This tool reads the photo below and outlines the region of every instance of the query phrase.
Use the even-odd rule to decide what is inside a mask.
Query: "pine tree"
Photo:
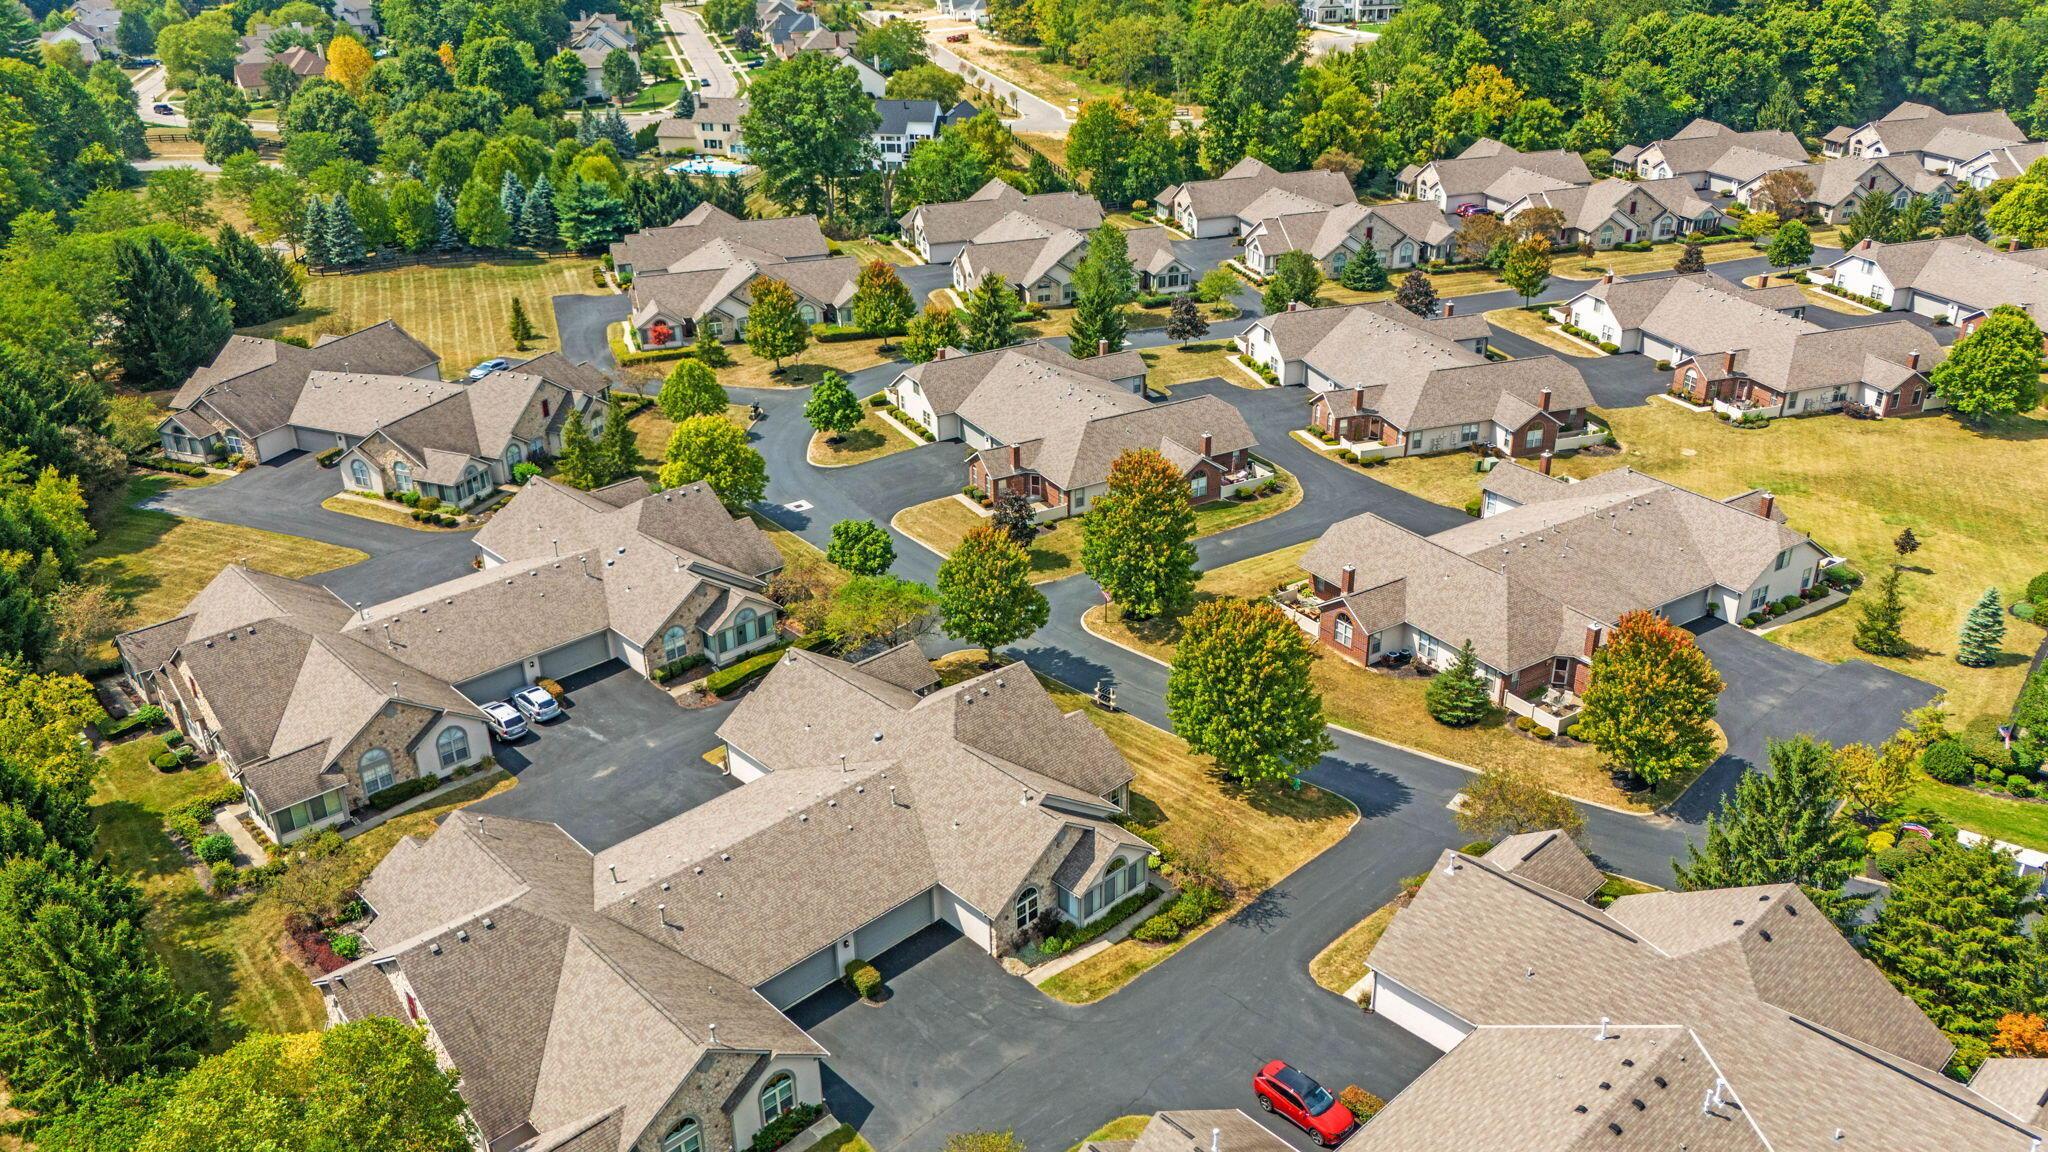
[[[1077,356],[1094,356],[1100,348],[1114,353],[1122,348],[1128,329],[1124,308],[1135,292],[1136,276],[1128,256],[1128,244],[1120,227],[1107,221],[1090,233],[1086,254],[1075,271],[1074,282],[1076,292],[1075,311],[1071,329],[1071,349]]]
[[[1902,633],[1903,617],[1902,574],[1897,567],[1893,567],[1881,578],[1875,596],[1866,596],[1861,606],[1861,617],[1852,638],[1855,647],[1871,654],[1896,658],[1906,656],[1910,649]]]
[[[1716,732],[1712,723],[1723,682],[1690,633],[1651,611],[1630,611],[1618,618],[1610,641],[1596,650],[1575,734],[1595,745],[1613,766],[1653,786],[1666,779],[1703,767],[1716,755]]]
[[[1472,642],[1468,638],[1461,647],[1452,665],[1439,671],[1425,691],[1425,708],[1439,723],[1452,727],[1465,727],[1478,723],[1492,711],[1493,703],[1487,683],[1481,676]]]
[[[337,196],[329,203],[326,213],[326,247],[329,260],[337,266],[353,266],[362,263],[366,258],[364,236],[345,198]]]
[[[727,393],[717,381],[712,369],[695,358],[687,358],[679,361],[667,376],[657,398],[657,405],[665,417],[673,423],[678,423],[695,415],[723,414],[729,401]]]
[[[141,388],[180,383],[217,353],[232,332],[229,309],[201,283],[190,267],[153,236],[141,241],[121,240],[115,245],[115,302],[110,344],[127,386]]]
[[[625,122],[619,108],[613,107],[606,109],[602,126],[604,137],[612,143],[621,158],[630,160],[637,154],[637,146],[632,130]]]
[[[640,467],[640,455],[637,438],[629,427],[629,422],[623,415],[613,412],[608,415],[598,438],[596,455],[600,476],[599,487],[632,477]]]
[[[1043,194],[1065,190],[1065,184],[1048,158],[1036,149],[1031,149],[1031,154],[1026,171],[1026,180],[1034,194]]]
[[[563,428],[561,439],[562,447],[557,463],[556,476],[561,482],[580,489],[588,489],[600,486],[606,470],[606,463],[601,459],[598,444],[590,437],[581,410],[571,412]]]
[[[1998,590],[1994,587],[1989,589],[1970,611],[1961,630],[1956,658],[1958,663],[1971,667],[1991,667],[1998,658],[2005,633],[2004,614]]]
[[[1986,218],[1987,207],[1985,192],[1967,184],[1960,188],[1943,212],[1940,227],[1941,235],[1952,237],[1970,236],[1982,241],[1988,241],[1992,234]]]
[[[1208,333],[1208,325],[1191,294],[1183,293],[1174,298],[1170,306],[1165,335],[1185,346],[1189,341],[1199,339]]]
[[[1878,916],[1865,933],[1870,957],[1934,1022],[1953,1036],[1987,1043],[2001,1014],[2021,1007],[2033,960],[2022,918],[2031,910],[2039,878],[2021,873],[1989,837],[1967,847],[1950,836],[1936,836],[1931,849],[1895,877]]]
[[[814,387],[803,411],[806,420],[817,433],[828,435],[831,442],[838,442],[862,421],[863,410],[859,400],[852,392],[844,376],[837,372],[828,370]]]
[[[307,198],[303,223],[301,227],[303,260],[309,265],[317,267],[330,266],[332,262],[328,247],[328,227],[326,201],[317,195]]]
[[[709,326],[700,324],[695,339],[689,349],[690,356],[702,364],[712,368],[728,367],[734,363],[733,358],[723,345],[711,331]]]
[[[1843,248],[1853,247],[1858,241],[1866,238],[1889,243],[1895,230],[1897,213],[1889,195],[1874,194],[1866,197],[1857,207],[1843,226]]]
[[[1894,549],[1898,556],[1903,558],[1917,551],[1921,547],[1921,542],[1910,526],[1903,530],[1894,540]]]
[[[744,339],[755,355],[772,360],[774,375],[782,374],[782,360],[801,354],[808,345],[810,333],[803,321],[798,297],[785,281],[761,276],[750,285],[751,302],[746,321]]]
[[[516,296],[510,300],[508,327],[508,333],[516,349],[524,349],[527,344],[535,338],[536,333],[524,307],[522,299]]]
[[[552,249],[560,243],[554,204],[554,190],[547,174],[543,172],[527,192],[520,214],[520,238],[528,246],[540,249]]]
[[[1403,308],[1418,316],[1427,317],[1433,314],[1437,306],[1438,297],[1433,285],[1426,274],[1418,269],[1409,272],[1402,281],[1396,293],[1395,302]]]
[[[1689,238],[1684,244],[1682,253],[1673,270],[1680,274],[1685,274],[1705,272],[1707,268],[1703,248],[1699,241]]]
[[[1276,260],[1273,273],[1262,293],[1262,306],[1267,313],[1285,312],[1294,303],[1314,305],[1323,279],[1319,265],[1306,252],[1292,251],[1281,254]]]
[[[1744,772],[1707,820],[1703,843],[1688,846],[1686,862],[1672,862],[1680,890],[1692,891],[1784,883],[1801,883],[1813,896],[1836,892],[1858,862],[1855,845],[1839,833],[1833,816],[1842,794],[1831,748],[1809,735],[1768,743],[1769,771]]]
[[[988,351],[1008,346],[1015,340],[1014,330],[1017,295],[1007,282],[997,275],[985,275],[968,296],[966,302],[963,339],[966,349],[971,352]]]
[[[451,251],[461,247],[461,238],[457,227],[455,205],[444,189],[437,189],[434,198],[435,228],[435,247],[440,250]]]
[[[508,168],[503,175],[500,192],[500,206],[508,225],[509,235],[516,240],[524,237],[522,226],[527,193],[520,180],[516,171]]]
[[[1045,625],[1049,616],[1049,602],[1030,582],[1030,562],[1024,549],[993,523],[975,526],[939,567],[936,583],[945,634],[987,651],[992,660],[996,649],[1033,633]]]
[[[287,262],[230,225],[221,230],[209,262],[218,289],[231,306],[233,325],[240,327],[261,324],[297,312],[304,302],[298,277]]]
[[[1370,244],[1365,244],[1346,264],[1339,277],[1339,282],[1343,287],[1357,291],[1382,291],[1389,287],[1389,274],[1376,249]]]
[[[1223,774],[1245,783],[1291,780],[1315,765],[1334,746],[1324,726],[1322,699],[1311,674],[1317,655],[1308,637],[1273,603],[1226,597],[1202,603],[1185,620],[1167,680],[1166,705],[1173,728],[1194,752],[1211,756]]]
[[[1189,602],[1195,579],[1194,521],[1185,475],[1154,449],[1135,449],[1124,452],[1112,464],[1105,490],[1083,520],[1082,566],[1127,617],[1143,619],[1178,610]]]

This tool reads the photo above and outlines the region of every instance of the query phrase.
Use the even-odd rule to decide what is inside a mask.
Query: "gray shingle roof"
[[[636,271],[668,268],[714,240],[727,240],[788,260],[828,256],[830,250],[814,216],[781,217],[744,221],[705,202],[672,225],[633,233],[610,247],[615,262],[633,267]],[[701,109],[697,119],[707,119]]]
[[[195,408],[221,425],[231,425],[250,437],[286,425],[311,372],[324,371],[406,376],[438,363],[440,358],[389,320],[307,349],[255,337],[233,336],[209,364],[194,372],[168,406],[174,411]]]
[[[1010,213],[1016,211],[1049,225],[1087,231],[1099,225],[1103,219],[1100,203],[1077,192],[1057,192],[1028,196],[1002,180],[992,178],[968,200],[917,206],[899,220],[906,234],[911,234],[921,221],[928,244],[958,243],[973,238]]]
[[[1128,1152],[1212,1152],[1212,1136],[1224,1152],[1285,1152],[1291,1146],[1243,1111],[1234,1109],[1163,1111],[1155,1113],[1135,1140],[1130,1142]]]
[[[1414,174],[1416,179],[1433,169],[1436,181],[1448,197],[1480,194],[1499,185],[1497,199],[1512,200],[1541,188],[1591,183],[1591,176],[1579,154],[1561,149],[1526,153],[1492,139],[1481,139],[1470,145],[1456,157],[1435,160]]]
[[[1909,101],[1900,104],[1884,116],[1859,128],[1857,132],[1874,132],[1888,154],[1928,152],[1941,157],[1968,159],[2002,145],[2026,143],[2027,138],[2003,109],[1948,115],[1928,105]]]
[[[1808,162],[1808,153],[1793,133],[1779,130],[1737,131],[1710,120],[1695,119],[1672,137],[1643,146],[1640,156],[1661,158],[1674,178],[1709,172],[1740,181],[1754,178],[1775,167],[1802,165]]]
[[[1831,267],[1859,258],[1873,260],[1895,288],[1907,288],[1983,310],[2005,303],[2020,305],[2038,318],[2048,315],[2048,268],[2041,265],[2042,252],[2001,252],[1971,237],[1942,237],[1892,245],[1866,240],[1842,255]]]
[[[1577,900],[1587,900],[1606,882],[1606,877],[1563,832],[1554,829],[1512,835],[1502,839],[1481,859],[1500,870],[1543,885]]]
[[[1275,190],[1291,193],[1302,201],[1327,208],[1353,202],[1357,197],[1344,174],[1318,169],[1282,173],[1248,156],[1221,177],[1173,186],[1161,191],[1154,201],[1163,206],[1173,204],[1184,194],[1197,219],[1238,215],[1262,197]]]

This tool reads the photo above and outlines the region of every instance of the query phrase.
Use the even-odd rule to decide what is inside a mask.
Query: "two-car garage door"
[[[468,699],[478,702],[507,699],[512,692],[539,677],[562,679],[606,661],[610,656],[606,632],[599,632],[539,654],[536,672],[523,659],[458,684],[457,689]]]
[[[922,893],[855,930],[851,956],[870,960],[936,921],[934,905],[950,899],[940,888]],[[756,990],[776,1008],[788,1008],[828,985],[841,976],[840,953],[835,942],[760,985]]]

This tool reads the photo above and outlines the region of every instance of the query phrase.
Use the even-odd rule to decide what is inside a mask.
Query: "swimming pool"
[[[689,158],[671,165],[666,170],[671,173],[679,173],[722,176],[738,175],[746,171],[747,165],[720,158],[699,156]]]

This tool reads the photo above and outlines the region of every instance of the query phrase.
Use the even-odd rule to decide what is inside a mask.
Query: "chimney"
[[[1099,339],[1097,343],[1097,349],[1096,354],[1099,356],[1106,356],[1110,351],[1107,339]]]
[[[1551,388],[1544,388],[1540,390],[1539,399],[1539,409],[1546,412],[1550,410],[1550,406],[1553,394]]]
[[[1857,251],[1866,251],[1870,249],[1873,243],[1871,239],[1867,237],[1857,243]]]
[[[1602,274],[1600,283],[1603,285],[1611,285],[1614,281],[1614,277],[1612,271],[1608,271]]]
[[[1538,462],[1538,469],[1542,475],[1548,476],[1552,474],[1553,453],[1547,450],[1540,454]]]
[[[1013,444],[1007,446],[1008,464],[1010,469],[1013,473],[1021,470],[1020,453],[1019,447]]]
[[[1210,432],[1205,431],[1200,434],[1200,452],[1202,456],[1207,457],[1211,456],[1213,451],[1213,437]]]
[[[1341,592],[1349,596],[1355,589],[1355,581],[1356,571],[1355,566],[1346,564],[1341,570],[1340,585]]]
[[[1769,520],[1773,515],[1775,504],[1774,494],[1765,491],[1761,497],[1759,514]]]
[[[1917,371],[1920,354],[1916,351],[1907,353],[1906,367],[1910,370]]]
[[[1723,353],[1724,366],[1723,373],[1724,377],[1731,377],[1735,375],[1735,362],[1736,354],[1732,351]]]
[[[947,357],[948,349],[942,346],[936,350],[934,359],[942,361]]]
[[[1306,305],[1299,301],[1290,301],[1286,311],[1293,312],[1305,310]]]
[[[1442,315],[1446,318],[1452,317],[1455,313],[1455,301],[1445,301],[1442,310]]]
[[[1355,413],[1361,413],[1363,409],[1363,388],[1352,390],[1352,411]]]
[[[1595,624],[1589,624],[1586,629],[1584,649],[1584,655],[1586,659],[1590,660],[1601,645],[1603,637],[1601,625]]]

